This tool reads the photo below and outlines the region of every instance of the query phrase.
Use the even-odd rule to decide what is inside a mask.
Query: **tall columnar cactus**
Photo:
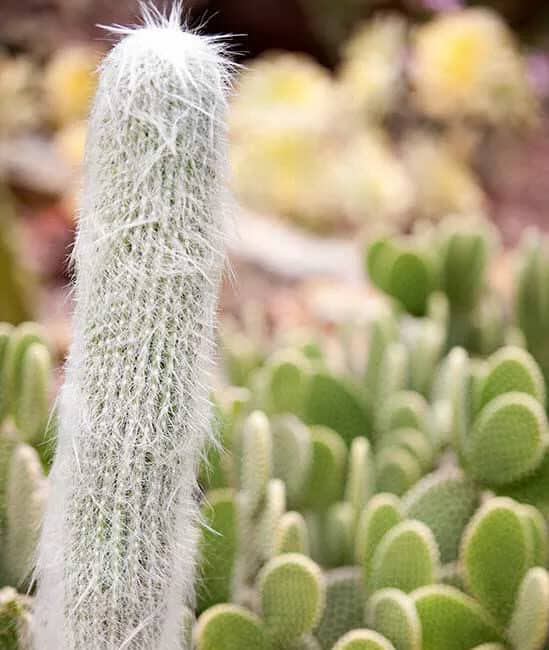
[[[76,271],[74,334],[61,401],[59,443],[52,473],[52,493],[45,522],[38,562],[37,646],[43,650],[180,649],[181,607],[193,592],[197,505],[195,497],[197,466],[209,429],[208,371],[218,287],[223,264],[223,219],[228,203],[224,187],[225,157],[224,115],[230,74],[218,41],[180,30],[177,10],[168,19],[147,14],[144,28],[119,31],[125,36],[104,61],[89,126],[81,216],[75,251]]]

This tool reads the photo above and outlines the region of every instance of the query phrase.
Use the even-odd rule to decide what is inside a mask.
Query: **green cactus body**
[[[436,367],[443,352],[445,341],[445,331],[442,325],[438,322],[426,319],[422,319],[418,332],[410,344],[410,380],[411,388],[426,397],[430,394]]]
[[[460,554],[466,584],[469,591],[501,625],[506,625],[513,611],[515,600],[523,578],[533,562],[534,548],[531,530],[528,524],[521,515],[519,506],[511,500],[504,498],[493,498],[484,504],[469,523],[463,537]]]
[[[443,585],[432,585],[417,590],[412,595],[421,624],[423,633],[422,650],[470,650],[473,646],[490,642],[496,642],[501,640],[497,627],[476,601],[452,587]]]
[[[242,438],[242,453],[240,486],[246,497],[251,516],[256,514],[263,501],[272,472],[272,439],[269,422],[266,416],[261,411],[255,411],[249,415],[244,424]]]
[[[30,626],[30,617],[31,599],[18,593],[11,587],[0,589],[0,647],[3,650],[31,650],[32,646],[32,642]]]
[[[335,642],[346,633],[361,626],[363,621],[363,603],[365,599],[364,587],[360,570],[354,567],[343,567],[327,571],[326,576],[326,602],[322,616],[315,629],[314,633],[323,650],[331,650]]]
[[[389,588],[380,590],[369,599],[366,610],[366,621],[368,625],[391,641],[396,650],[422,650],[422,634],[421,623],[413,599],[405,593],[396,589]]]
[[[421,472],[425,472],[430,470],[432,466],[434,457],[434,451],[429,439],[425,434],[417,429],[411,428],[395,429],[384,435],[379,444],[380,450],[391,448],[403,448],[416,458],[421,468]]]
[[[22,361],[20,385],[15,403],[14,421],[17,428],[25,442],[37,442],[45,431],[48,417],[51,364],[50,354],[46,346],[40,343],[32,343],[27,349]]]
[[[321,426],[312,428],[312,459],[308,474],[300,501],[306,507],[321,512],[327,510],[332,504],[340,499],[342,495],[344,474],[347,457],[347,451],[344,443],[340,436],[332,430]]]
[[[316,372],[311,377],[305,409],[305,421],[312,425],[320,425],[328,427],[338,432],[347,445],[351,444],[352,440],[358,436],[369,436],[371,429],[371,417],[366,400],[357,388],[340,378],[325,372]]]
[[[306,521],[300,513],[291,511],[293,512],[287,512],[280,518],[275,532],[274,549],[274,555],[279,555],[289,553],[299,553],[303,555],[310,555],[309,535]]]
[[[368,352],[367,365],[365,375],[365,384],[374,402],[377,397],[377,389],[379,385],[379,376],[382,362],[388,345],[398,339],[398,328],[393,315],[388,308],[381,306],[380,313],[376,315],[370,324],[368,336]]]
[[[48,492],[48,486],[38,454],[32,447],[22,443],[15,446],[8,468],[6,490],[6,530],[0,555],[2,572],[8,584],[23,588],[27,585],[34,566],[35,554]]]
[[[519,509],[520,514],[523,520],[526,524],[531,534],[533,563],[536,566],[546,566],[548,557],[549,543],[548,529],[546,520],[538,509],[529,505],[520,504]]]
[[[8,414],[10,401],[9,388],[9,379],[8,375],[7,364],[10,341],[13,331],[13,326],[7,323],[0,323],[0,426]]]
[[[197,610],[201,612],[216,604],[229,601],[231,597],[237,548],[237,507],[234,492],[228,489],[221,489],[207,493],[205,502],[202,507],[202,515],[204,522],[199,550],[200,555],[197,597]]]
[[[392,447],[381,450],[376,459],[376,475],[377,479],[376,486],[378,491],[390,493],[400,496],[410,489],[420,478],[422,473],[421,465],[416,455],[405,448],[401,447]]]
[[[266,564],[258,577],[257,587],[260,595],[262,616],[270,639],[275,646],[295,641],[305,634],[311,632],[320,619],[325,601],[325,585],[322,573],[317,565],[307,557],[297,554],[287,554],[276,557]]]
[[[419,393],[412,391],[399,391],[389,396],[387,400],[382,407],[378,417],[378,430],[382,433],[401,428],[414,428],[424,432],[427,427],[427,416],[428,406],[425,400]]]
[[[397,497],[391,494],[378,494],[373,497],[361,514],[357,528],[355,547],[355,560],[363,568],[363,576],[366,584],[370,579],[373,556],[379,544],[386,533],[402,521],[402,517],[400,503]]]
[[[499,350],[490,357],[486,374],[482,383],[480,392],[479,409],[495,398],[509,392],[522,392],[530,395],[545,406],[546,392],[544,378],[536,362],[528,352],[519,348],[509,346]]]
[[[181,607],[193,601],[198,516],[197,479],[199,464],[212,431],[210,393],[217,300],[225,258],[224,229],[230,202],[226,188],[227,156],[225,119],[231,75],[220,40],[180,29],[181,14],[176,5],[168,18],[146,9],[144,28],[115,30],[123,37],[104,60],[88,125],[80,216],[75,247],[75,306],[73,335],[60,402],[58,446],[50,477],[51,491],[38,557],[36,645],[42,650],[124,650],[181,649]]]
[[[273,455],[273,476],[284,481],[287,490],[288,500],[291,505],[298,503],[300,495],[303,489],[310,468],[312,457],[312,448],[311,433],[308,427],[303,424],[295,415],[283,415],[273,419],[271,428],[273,441],[272,451]]]
[[[548,636],[549,622],[549,575],[543,567],[535,567],[526,573],[519,589],[515,606],[508,630],[508,637],[514,649],[519,650],[541,650],[544,646]]]
[[[276,553],[276,533],[278,529],[282,518],[286,510],[286,490],[283,482],[278,479],[272,479],[268,485],[264,505],[257,524],[257,541],[259,549],[259,557],[264,561],[273,557]],[[246,540],[242,538],[242,544],[246,545]]]
[[[394,394],[407,388],[409,383],[409,354],[405,345],[400,342],[394,342],[387,346],[380,367],[377,394],[377,403],[383,405]]]
[[[290,350],[276,354],[267,362],[262,371],[266,376],[264,385],[266,410],[270,413],[291,413],[302,416],[310,381],[311,367],[306,358],[294,351]]]
[[[194,634],[197,650],[242,650],[246,648],[257,650],[269,650],[269,645],[263,624],[258,617],[245,609],[235,605],[221,604],[213,607],[202,614],[198,621]]]
[[[332,567],[347,565],[352,563],[354,547],[354,538],[356,519],[355,512],[351,504],[346,502],[339,502],[331,506],[323,519],[323,564]]]
[[[378,545],[372,559],[372,569],[368,584],[371,591],[392,587],[408,593],[422,586],[431,584],[437,581],[440,569],[439,562],[439,553],[433,533],[425,524],[414,520],[405,520],[388,531]]]
[[[345,490],[345,499],[352,507],[355,519],[356,520],[372,494],[374,490],[375,482],[375,467],[373,462],[371,446],[368,440],[363,437],[358,437],[353,440],[349,453],[349,458],[347,478]]]
[[[348,633],[337,642],[333,650],[395,650],[394,646],[388,640],[378,633],[371,630],[359,629],[361,630],[354,630]]]
[[[542,461],[549,440],[547,420],[544,410],[540,403],[532,397],[524,393],[511,392],[503,394],[489,402],[479,415],[468,438],[466,446],[466,456],[468,470],[474,478],[489,485],[502,485],[512,483],[534,472]]]
[[[442,563],[452,562],[457,558],[462,534],[464,529],[476,510],[479,502],[479,496],[474,483],[458,470],[439,470],[421,479],[409,492],[404,495],[402,502],[402,510],[405,517],[422,521],[432,530],[441,554]]]

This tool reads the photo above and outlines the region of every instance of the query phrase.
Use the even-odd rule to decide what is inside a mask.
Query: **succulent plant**
[[[373,629],[382,634],[393,643],[395,650],[422,650],[422,629],[418,614],[412,597],[397,589],[391,588],[378,590],[369,600],[366,611],[366,621]]]

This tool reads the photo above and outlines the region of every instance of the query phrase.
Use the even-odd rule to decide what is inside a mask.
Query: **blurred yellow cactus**
[[[73,45],[62,48],[55,53],[44,70],[44,91],[50,114],[51,119],[55,124],[60,125],[85,118],[88,112],[90,102],[96,86],[96,69],[100,60],[100,54],[92,48],[82,45]]]
[[[446,140],[425,134],[416,133],[408,136],[403,145],[404,159],[415,186],[416,194],[416,202],[415,211],[417,216],[432,219],[438,219],[449,213],[483,213],[485,206],[484,194],[468,164],[455,153]]]
[[[405,167],[392,149],[389,141],[382,131],[371,129],[357,134],[343,154],[340,168],[340,194],[346,212],[352,220],[360,222],[390,222],[394,224],[402,224],[408,219],[415,200],[415,188]]]
[[[333,116],[335,101],[334,84],[328,71],[308,57],[289,53],[282,54],[272,53],[264,56],[251,63],[249,68],[242,73],[231,110],[230,118],[232,131],[237,133],[241,131],[248,133],[250,129],[260,129],[275,127],[290,127],[325,128]]]
[[[328,141],[310,132],[296,129],[273,129],[263,131],[232,146],[231,157],[234,192],[241,201],[254,209],[286,217],[314,230],[329,230],[340,218],[334,183],[334,154]]]
[[[342,102],[346,109],[353,113],[372,118],[382,117],[393,110],[402,94],[404,85],[404,65],[407,29],[404,20],[396,16],[391,15],[364,24],[350,40],[343,50],[339,73]]]
[[[513,40],[512,34],[498,15],[487,9],[469,9],[461,11],[442,14],[416,31],[412,71],[419,106],[427,113],[438,118],[452,118],[465,116],[483,120],[493,124],[514,123],[531,121],[535,115],[535,102],[526,75],[524,63]]]
[[[41,113],[36,84],[36,69],[31,59],[21,56],[14,58],[0,53],[0,137],[5,137],[9,135],[14,135],[26,129],[35,127],[41,119]]]

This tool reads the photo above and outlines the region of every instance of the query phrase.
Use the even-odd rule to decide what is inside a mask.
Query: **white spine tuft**
[[[178,10],[165,18],[148,9],[144,27],[134,30],[114,29],[126,35],[105,59],[90,119],[80,220],[74,255],[76,265],[74,335],[61,396],[58,448],[51,476],[51,491],[37,561],[36,647],[42,650],[179,650],[183,644],[180,626],[183,605],[192,605],[197,508],[196,466],[211,428],[208,381],[217,295],[223,264],[223,222],[229,202],[225,190],[226,156],[225,109],[231,74],[219,41],[180,29]]]

